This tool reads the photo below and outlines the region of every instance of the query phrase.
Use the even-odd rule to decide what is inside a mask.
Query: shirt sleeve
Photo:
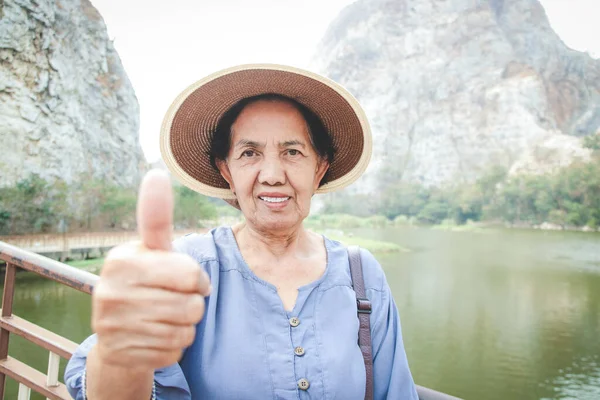
[[[167,367],[155,370],[154,380],[156,399],[161,400],[191,400],[190,390],[180,365],[176,363]],[[92,335],[85,340],[77,349],[67,364],[64,376],[65,383],[72,398],[76,400],[85,400],[85,395],[82,390],[83,384],[82,380],[85,370],[87,355],[96,343],[97,339],[96,335]],[[111,382],[106,382],[107,386]]]
[[[373,311],[370,319],[373,350],[374,399],[387,399],[418,400],[416,389],[409,367],[403,342],[399,312],[397,308],[390,289],[380,265],[370,253],[366,252],[362,257],[367,285],[367,295],[373,303]],[[376,287],[369,285],[367,280],[377,281]],[[367,279],[370,274],[372,279]],[[376,275],[374,280],[372,274]]]

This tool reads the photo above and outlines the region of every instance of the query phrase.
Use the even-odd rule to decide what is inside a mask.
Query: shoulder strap
[[[357,310],[359,321],[359,334],[358,343],[362,353],[365,365],[366,373],[366,387],[365,400],[373,400],[373,366],[372,347],[370,327],[370,316],[372,309],[371,303],[366,297],[362,266],[360,254],[360,248],[357,246],[349,246],[348,250],[350,269],[353,287],[356,294],[357,304]]]

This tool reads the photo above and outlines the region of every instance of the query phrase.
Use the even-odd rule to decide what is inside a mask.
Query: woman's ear
[[[315,181],[314,190],[315,192],[318,188],[322,179],[327,171],[329,167],[329,163],[328,161],[324,159],[320,159],[317,165],[317,167],[315,177]]]
[[[216,160],[216,165],[224,179],[227,181],[233,193],[235,194],[235,190],[233,182],[229,168],[227,163],[226,160]]]

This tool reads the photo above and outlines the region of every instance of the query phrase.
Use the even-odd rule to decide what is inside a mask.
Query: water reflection
[[[450,232],[408,228],[376,231],[364,230],[355,233],[396,242],[413,249],[412,253],[377,256],[384,268],[401,312],[405,342],[415,378],[419,383],[469,399],[535,399],[592,398],[590,387],[598,388],[598,368],[581,360],[596,360],[600,352],[600,268],[596,264],[600,255],[600,236],[594,235],[522,231]]]
[[[593,355],[588,357],[584,357],[577,361],[573,362],[572,366],[567,367],[563,370],[558,371],[562,374],[553,380],[547,380],[540,384],[540,386],[550,391],[555,392],[555,398],[585,400],[595,400],[600,399],[600,356]],[[548,400],[552,398],[548,397],[543,400]]]

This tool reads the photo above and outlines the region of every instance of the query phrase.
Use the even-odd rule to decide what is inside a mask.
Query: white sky
[[[140,141],[146,157],[151,163],[160,157],[158,138],[163,115],[172,101],[184,88],[211,72],[237,64],[256,62],[269,62],[293,65],[306,68],[321,37],[342,8],[355,0],[218,0],[91,0],[102,15],[139,100],[141,116]],[[554,28],[568,46],[581,51],[588,51],[596,57],[600,57],[600,0],[542,0]]]

